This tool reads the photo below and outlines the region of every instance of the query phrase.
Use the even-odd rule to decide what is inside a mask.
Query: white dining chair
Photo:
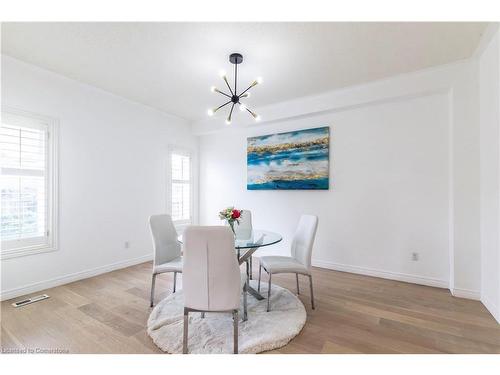
[[[239,224],[234,224],[235,235],[237,240],[246,240],[251,238],[252,234],[252,216],[251,211],[246,209],[242,209],[242,212],[240,218]],[[247,270],[248,276],[249,274],[249,279],[252,279],[253,271],[253,260],[251,255],[246,262]]]
[[[182,273],[182,267],[181,246],[177,239],[177,233],[170,216],[165,213],[160,215],[152,215],[149,219],[150,228],[153,242],[154,252],[154,259],[150,301],[151,308],[154,303],[154,296],[156,276],[161,273],[174,272],[173,294],[176,292],[176,283],[177,273]]]
[[[252,215],[250,210],[243,209],[240,217],[239,224],[234,225],[235,234],[237,239],[250,239],[252,234]]]
[[[238,312],[242,287],[242,279],[238,262],[235,252],[234,235],[228,226],[189,226],[183,234],[184,245],[183,274],[184,314],[183,353],[188,353],[188,325],[190,312],[201,312],[203,317],[204,312],[231,312],[233,316],[233,336],[234,354],[238,353]]]
[[[267,272],[269,277],[268,284],[267,311],[270,312],[271,284],[272,275],[280,273],[295,273],[297,286],[297,294],[299,294],[299,274],[305,275],[309,277],[312,309],[315,309],[314,301],[311,260],[313,246],[318,223],[318,217],[313,215],[302,215],[299,222],[298,226],[291,245],[291,256],[264,256],[260,258],[258,285],[258,290],[260,293],[261,273],[262,268]]]

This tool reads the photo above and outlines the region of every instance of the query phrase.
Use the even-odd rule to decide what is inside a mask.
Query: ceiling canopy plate
[[[229,57],[229,61],[233,64],[238,64],[242,63],[243,59],[243,56],[241,54],[237,53],[232,53]]]

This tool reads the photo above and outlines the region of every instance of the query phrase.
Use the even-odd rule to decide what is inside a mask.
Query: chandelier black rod
[[[224,92],[223,92],[219,90],[215,91],[229,98],[233,98],[232,97]]]
[[[228,119],[231,119],[233,110],[235,105],[235,103],[232,104],[232,105]]]
[[[234,64],[235,68],[235,72],[234,77],[235,75],[234,82],[234,95],[237,95],[237,68],[238,64]]]
[[[229,84],[226,76],[224,75],[223,79],[225,82],[227,86],[231,93],[231,95],[235,95],[232,90]]]
[[[246,107],[245,109],[254,117],[255,117],[255,113],[248,108]]]
[[[239,97],[244,94],[253,87],[256,86],[252,83],[250,86],[241,93],[240,92]]]
[[[229,101],[228,101],[215,109],[214,112],[214,113],[223,107],[232,102],[231,101],[230,99]]]

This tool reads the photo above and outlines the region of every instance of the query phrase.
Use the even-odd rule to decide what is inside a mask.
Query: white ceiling
[[[227,56],[233,51],[244,54],[244,62],[239,67],[239,85],[245,86],[258,76],[264,77],[264,83],[254,88],[252,97],[248,101],[249,107],[257,107],[374,80],[393,75],[451,62],[471,56],[487,24],[483,23],[2,23],[2,53],[6,54],[169,113],[191,120],[205,118],[207,109],[223,102],[223,97],[208,91],[211,85],[225,88],[217,73],[221,69],[233,72]]]

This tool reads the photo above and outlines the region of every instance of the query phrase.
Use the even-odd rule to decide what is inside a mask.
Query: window
[[[181,225],[184,224],[190,224],[192,220],[192,191],[191,160],[191,156],[188,152],[172,151],[170,154],[170,174],[171,178],[170,189],[170,210],[172,218],[175,224]]]
[[[3,258],[25,255],[48,251],[55,250],[56,194],[55,141],[55,121],[13,110],[3,110],[0,131],[1,203],[1,225],[0,230],[2,247],[1,254]]]

